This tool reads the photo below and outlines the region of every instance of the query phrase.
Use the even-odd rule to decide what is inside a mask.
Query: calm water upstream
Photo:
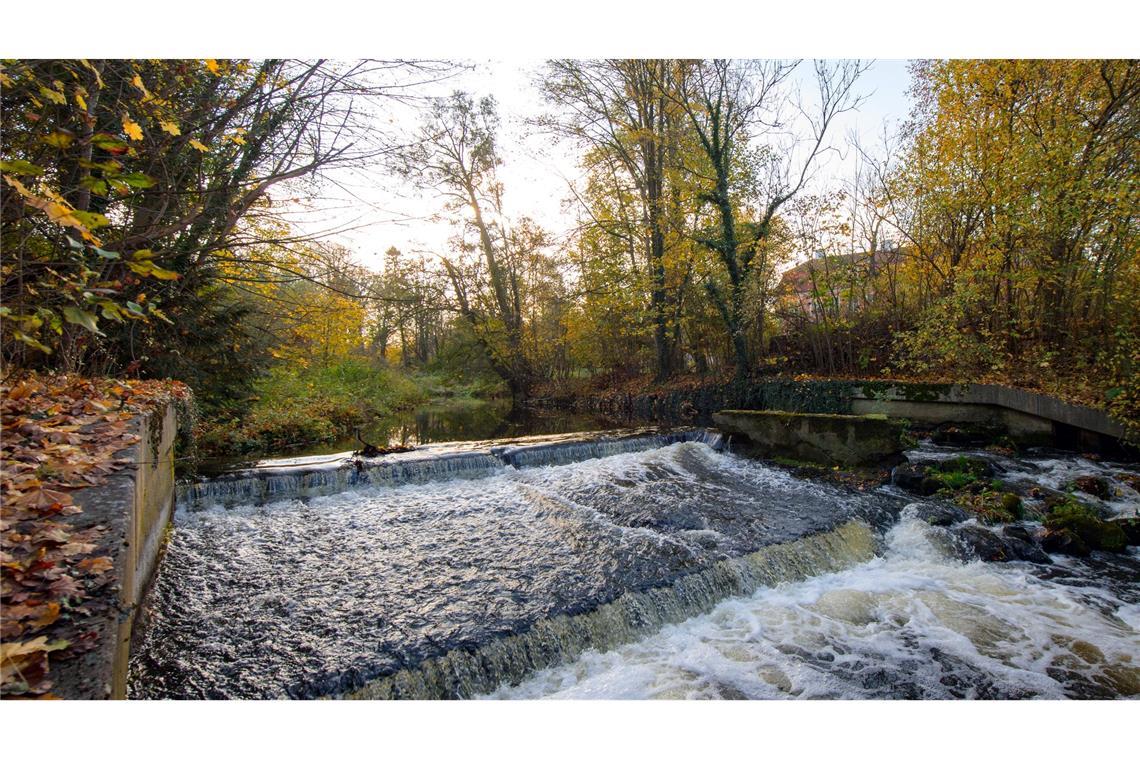
[[[782,470],[692,441],[655,447],[635,439],[551,449],[476,473],[405,485],[357,487],[328,496],[232,506],[181,505],[148,608],[148,623],[132,657],[130,694],[135,698],[419,697],[568,698],[1116,698],[1140,695],[1140,556],[1096,553],[1086,561],[1056,557],[1054,564],[964,562],[948,549],[937,528],[915,518],[915,498],[886,487],[864,494],[794,478]],[[1073,457],[1051,456],[1005,463],[1042,482],[1089,470],[1111,479],[1113,468]],[[1140,507],[1140,495],[1119,480],[1110,507],[1120,513]],[[945,452],[923,450],[913,456],[942,456]]]
[[[414,408],[380,418],[362,430],[362,438],[376,446],[404,446],[456,441],[478,441],[526,436],[617,429],[629,423],[594,415],[580,414],[558,410],[513,408],[509,400],[498,399],[440,398]],[[332,454],[360,449],[360,444],[354,436],[348,436],[337,441],[301,446],[266,456],[297,457]],[[256,458],[238,456],[210,459],[202,462],[198,470],[206,474],[253,464]]]

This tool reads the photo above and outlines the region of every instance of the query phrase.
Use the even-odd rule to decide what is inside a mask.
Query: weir
[[[766,463],[728,452],[716,431],[684,429],[555,436],[434,446],[357,464],[347,456],[288,460],[225,475],[184,489],[130,663],[131,698],[263,698],[434,699],[523,696],[902,697],[1108,697],[1140,694],[1140,671],[1130,659],[1140,641],[1140,557],[1113,555],[1080,563],[987,565],[961,556],[948,528],[927,524],[920,498],[885,487],[864,493],[798,477]],[[1002,464],[1003,478],[1020,474],[1046,485],[1095,472],[1115,475],[1120,492],[1102,506],[1130,510],[1139,505],[1125,469],[1051,455]],[[908,457],[954,455],[928,446]],[[1048,640],[1029,645],[1038,630],[1049,631]]]
[[[665,431],[648,428],[601,434],[576,434],[530,437],[517,440],[423,445],[414,451],[370,459],[353,457],[350,453],[322,457],[270,460],[258,466],[177,484],[177,502],[179,507],[191,508],[214,505],[257,504],[286,499],[329,495],[353,488],[384,485],[393,486],[457,478],[480,477],[510,467],[518,468],[564,464],[629,452],[643,451],[680,442],[697,441],[718,450],[724,447],[723,435],[714,429],[688,428]]]
[[[539,621],[531,630],[497,640],[474,651],[456,649],[444,656],[375,681],[344,696],[349,699],[461,699],[486,694],[505,686],[516,686],[530,673],[572,660],[587,649],[605,651],[636,640],[664,627],[710,611],[719,602],[730,597],[751,594],[759,588],[845,569],[874,557],[875,537],[868,525],[860,521],[851,521],[831,531],[767,547],[739,558],[718,562],[709,569],[683,576],[670,585],[626,594],[589,612]]]
[[[837,570],[873,555],[872,525],[891,521],[903,502],[888,495],[844,494],[837,488],[801,481],[755,461],[721,452],[725,441],[714,430],[686,429],[549,437],[437,447],[369,462],[360,469],[340,458],[247,470],[203,483],[182,494],[170,542],[148,609],[147,629],[132,657],[133,698],[471,697],[522,679],[531,671],[565,662],[588,649],[606,649],[709,610],[719,601],[770,584]]]

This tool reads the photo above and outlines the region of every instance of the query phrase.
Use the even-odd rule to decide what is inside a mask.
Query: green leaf
[[[76,324],[83,327],[95,335],[104,336],[99,330],[97,326],[97,317],[93,314],[73,306],[67,306],[62,309],[64,317],[69,323]]]
[[[19,330],[15,330],[14,333],[16,338],[28,345],[46,354],[50,354],[52,353],[51,349],[32,337]]]
[[[122,169],[122,164],[114,160],[109,160],[101,162],[91,161],[82,159],[77,162],[81,167],[91,169],[100,169],[106,172],[117,173]]]
[[[42,141],[46,144],[61,150],[69,147],[74,141],[74,135],[61,131],[43,137]]]
[[[162,311],[152,304],[149,311],[151,315],[156,317],[168,324],[173,325],[173,321],[168,318]]]
[[[135,173],[123,174],[116,178],[120,180],[131,187],[143,189],[152,187],[157,183],[154,179],[142,173],[134,172]]]
[[[71,212],[71,215],[78,219],[84,226],[91,230],[106,226],[110,224],[109,219],[103,215],[98,213],[75,210]]]
[[[44,169],[29,162],[24,160],[14,160],[12,161],[0,161],[0,171],[25,176],[38,176],[44,172]]]
[[[66,97],[64,94],[42,86],[38,89],[41,95],[48,100],[59,105],[66,105]]]
[[[67,236],[68,247],[73,250],[80,251],[84,250],[85,247],[83,243],[80,242],[69,236]]]
[[[120,155],[128,150],[129,146],[126,142],[114,136],[107,133],[97,133],[92,138],[92,144],[101,149],[116,155]]]
[[[145,312],[139,304],[133,301],[126,302],[126,306],[129,312],[139,316],[145,316]]]
[[[131,259],[137,261],[144,261],[152,259],[157,255],[152,249],[139,249],[131,254]]]
[[[114,260],[120,259],[120,254],[117,252],[105,250],[95,246],[92,247],[96,254],[105,259]]]
[[[102,197],[106,197],[109,191],[109,186],[105,180],[89,175],[80,180],[80,186]]]
[[[110,319],[119,322],[123,322],[122,309],[120,306],[112,301],[101,302],[101,311],[104,318]]]

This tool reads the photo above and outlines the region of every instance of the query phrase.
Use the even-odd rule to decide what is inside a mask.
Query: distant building
[[[814,315],[824,299],[833,300],[832,306],[837,309],[849,301],[853,296],[851,285],[865,284],[866,288],[860,288],[860,295],[867,296],[873,294],[873,280],[882,268],[897,264],[901,257],[901,248],[896,241],[884,241],[881,247],[872,254],[866,251],[837,255],[827,255],[820,251],[815,252],[808,260],[783,273],[778,291],[784,309],[793,309]]]

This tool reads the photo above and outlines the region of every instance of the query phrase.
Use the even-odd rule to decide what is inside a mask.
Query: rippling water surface
[[[134,659],[133,695],[141,697],[254,697],[335,694],[453,648],[477,646],[494,637],[517,632],[548,616],[585,611],[626,591],[652,587],[735,554],[837,525],[862,507],[883,501],[874,497],[840,498],[839,492],[736,457],[720,455],[701,443],[686,443],[559,466],[513,469],[478,479],[350,491],[309,501],[284,501],[261,506],[178,511],[150,607],[149,631]]]
[[[496,698],[993,698],[1105,698],[1140,695],[1140,558],[1135,555],[1090,562],[1073,560],[1051,568],[1014,564],[963,563],[944,556],[929,535],[934,529],[904,512],[902,522],[890,531],[884,556],[845,571],[760,590],[750,597],[727,600],[708,614],[665,628],[660,633],[607,653],[589,652],[572,664],[543,671],[518,686],[494,692]],[[1106,582],[1105,573],[1118,575],[1116,583]]]
[[[428,678],[405,695],[539,697],[1115,697],[1140,692],[1140,561],[1135,554],[1045,565],[964,563],[943,555],[928,527],[902,508],[910,500],[888,488],[866,495],[801,480],[777,469],[691,442],[556,466],[507,468],[481,478],[348,491],[330,496],[252,506],[179,510],[149,606],[145,634],[132,653],[130,694],[137,698],[276,698],[350,694],[379,677],[413,671],[450,653],[485,651],[539,629],[547,633],[522,648],[501,647],[489,677],[464,679],[466,690]],[[763,547],[830,531],[854,519],[888,532],[876,558],[862,551],[859,531],[779,559],[790,571],[765,577],[797,579],[741,595],[738,561]],[[606,621],[640,632],[645,617],[678,623],[602,652],[590,648]],[[584,620],[602,604],[634,598],[635,602],[583,625],[548,626],[549,620]],[[820,546],[862,557],[854,567],[819,559]],[[463,664],[492,668],[487,656]],[[778,560],[752,557],[755,567]]]

